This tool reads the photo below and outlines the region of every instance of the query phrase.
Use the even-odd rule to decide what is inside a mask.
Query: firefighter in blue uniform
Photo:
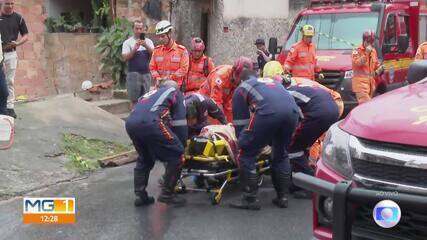
[[[227,124],[225,116],[223,112],[213,100],[207,96],[199,93],[191,93],[185,97],[185,102],[189,135],[190,138],[199,134],[202,128],[208,125],[208,116],[213,118],[217,120],[222,124]]]
[[[273,158],[271,164],[271,170],[273,185],[277,194],[277,198],[273,199],[273,203],[280,208],[286,208],[288,205],[288,200],[286,196],[290,183],[291,171],[288,155],[286,150],[291,141],[293,133],[297,125],[299,118],[298,108],[293,98],[280,83],[275,82],[271,79],[250,77],[249,79],[241,83],[233,95],[233,121],[238,139],[239,149],[238,161],[240,170],[240,179],[243,190],[243,195],[241,200],[231,204],[231,207],[243,209],[259,210],[260,206],[257,198],[258,178],[256,170],[256,159],[261,150],[267,145],[272,143]]]
[[[338,121],[340,113],[339,105],[334,99],[330,90],[312,83],[310,80],[293,78],[289,75],[285,75],[281,64],[270,62],[264,68],[265,75],[284,85],[294,98],[301,112],[302,119],[296,131],[289,149],[289,158],[294,172],[302,171],[307,174],[314,175],[314,171],[309,164],[309,149],[322,134],[327,131],[332,124]],[[311,198],[311,193],[292,185],[289,190],[292,192],[295,198]]]
[[[324,89],[316,87],[300,84],[296,84],[292,78],[286,77],[284,83],[285,87],[294,98],[303,115],[302,120],[298,126],[291,144],[289,148],[290,157],[294,173],[295,172],[302,172],[310,175],[314,175],[314,170],[309,164],[309,151],[311,147],[319,137],[328,130],[330,126],[339,120],[339,111],[338,107],[330,93]],[[304,198],[308,199],[312,197],[311,193],[292,185],[290,191],[294,196],[296,198]]]
[[[146,189],[148,182],[150,172],[155,163],[155,159],[158,159],[166,164],[164,179],[164,183],[158,201],[168,204],[180,205],[185,204],[185,200],[175,195],[175,186],[180,176],[181,166],[187,135],[187,129],[186,112],[184,104],[184,96],[178,89],[176,82],[168,80],[161,83],[159,88],[148,93],[143,96],[136,105],[126,122],[126,129],[129,136],[131,138],[139,156],[134,171],[134,185],[136,197],[135,206],[139,206],[148,205],[154,203],[154,198],[147,195]]]

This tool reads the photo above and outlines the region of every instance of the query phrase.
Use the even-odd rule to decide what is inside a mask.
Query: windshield
[[[349,13],[313,15],[304,15],[298,20],[297,25],[294,29],[285,46],[285,50],[289,50],[292,45],[301,39],[301,35],[299,29],[306,24],[309,24],[315,26],[316,34],[312,41],[317,45],[317,49],[324,50],[328,50],[351,49],[361,44],[363,32],[369,29],[376,31],[378,22],[378,13],[374,12],[368,13]]]

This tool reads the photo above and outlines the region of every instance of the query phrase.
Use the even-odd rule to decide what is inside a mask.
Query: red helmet
[[[204,51],[205,49],[205,45],[202,39],[198,37],[194,38],[193,38],[191,42],[191,50],[196,51]]]
[[[375,40],[375,35],[374,31],[370,30],[368,30],[364,32],[363,35],[363,41],[365,41],[369,43],[373,44]]]
[[[247,69],[248,70],[252,70],[254,69],[252,60],[250,58],[241,56],[243,57],[239,57],[234,63],[233,68],[234,80],[238,82],[240,82],[240,76],[243,70]]]

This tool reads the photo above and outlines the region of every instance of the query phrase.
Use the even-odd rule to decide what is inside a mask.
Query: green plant
[[[62,147],[65,154],[68,158],[70,162],[68,166],[81,172],[90,171],[100,167],[99,166],[98,160],[110,156],[116,155],[125,152],[130,151],[131,147],[116,143],[112,142],[105,141],[97,139],[89,139],[85,137],[71,133],[67,133],[63,134],[62,141],[63,139]]]
[[[104,28],[108,28],[111,24],[112,18],[110,15],[110,1],[108,0],[91,0],[91,2],[93,13],[94,19],[93,17],[92,26],[94,28],[100,28],[100,27]]]
[[[125,70],[126,64],[122,59],[121,55],[123,42],[132,35],[132,23],[125,19],[117,18],[114,23],[110,28],[103,32],[97,43],[96,48],[97,52],[101,54],[101,70],[110,72],[115,83],[118,83],[125,74]]]
[[[46,18],[45,22],[43,23],[45,23],[46,31],[51,33],[54,32],[55,32],[55,18],[51,17],[47,17],[49,18]]]

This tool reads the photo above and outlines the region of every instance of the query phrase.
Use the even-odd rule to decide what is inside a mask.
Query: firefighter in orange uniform
[[[286,73],[291,73],[293,77],[302,77],[307,78],[311,80],[315,80],[315,73],[319,73],[321,70],[317,65],[316,52],[316,48],[312,40],[315,34],[314,27],[310,25],[306,25],[301,28],[302,36],[302,40],[298,42],[292,46],[288,55],[285,62],[284,67]],[[319,80],[324,78],[323,74],[319,74]]]
[[[384,67],[380,64],[378,60],[377,53],[373,46],[375,39],[375,34],[372,30],[368,30],[363,33],[363,43],[358,48],[353,51],[352,58],[353,77],[352,80],[352,89],[356,96],[358,103],[360,104],[368,101],[372,98],[376,88],[375,83],[375,77],[381,75],[384,71]]]
[[[181,45],[177,44],[171,36],[173,27],[169,21],[164,20],[157,23],[156,28],[156,35],[158,36],[160,44],[161,44],[154,49],[150,63],[150,71],[154,80],[156,81],[156,86],[158,86],[160,80],[170,79],[171,80],[176,81],[180,89],[184,81],[188,72],[189,64],[189,55],[185,47]]]
[[[205,45],[202,39],[198,38],[193,38],[191,42],[191,51],[189,69],[185,84],[184,91],[186,94],[191,92],[195,92],[199,90],[205,81],[206,81],[209,74],[215,67],[212,59],[204,54]]]
[[[416,57],[415,55],[415,60],[427,60],[427,42],[423,42],[425,43],[420,44],[417,50]]]
[[[256,75],[253,69],[253,64],[250,58],[245,57],[241,57],[236,60],[233,66],[229,65],[221,65],[216,67],[209,75],[207,80],[200,91],[203,94],[211,97],[215,102],[223,111],[225,115],[228,122],[232,122],[232,99],[234,91],[240,83],[241,79],[245,79],[249,77],[248,74]]]

